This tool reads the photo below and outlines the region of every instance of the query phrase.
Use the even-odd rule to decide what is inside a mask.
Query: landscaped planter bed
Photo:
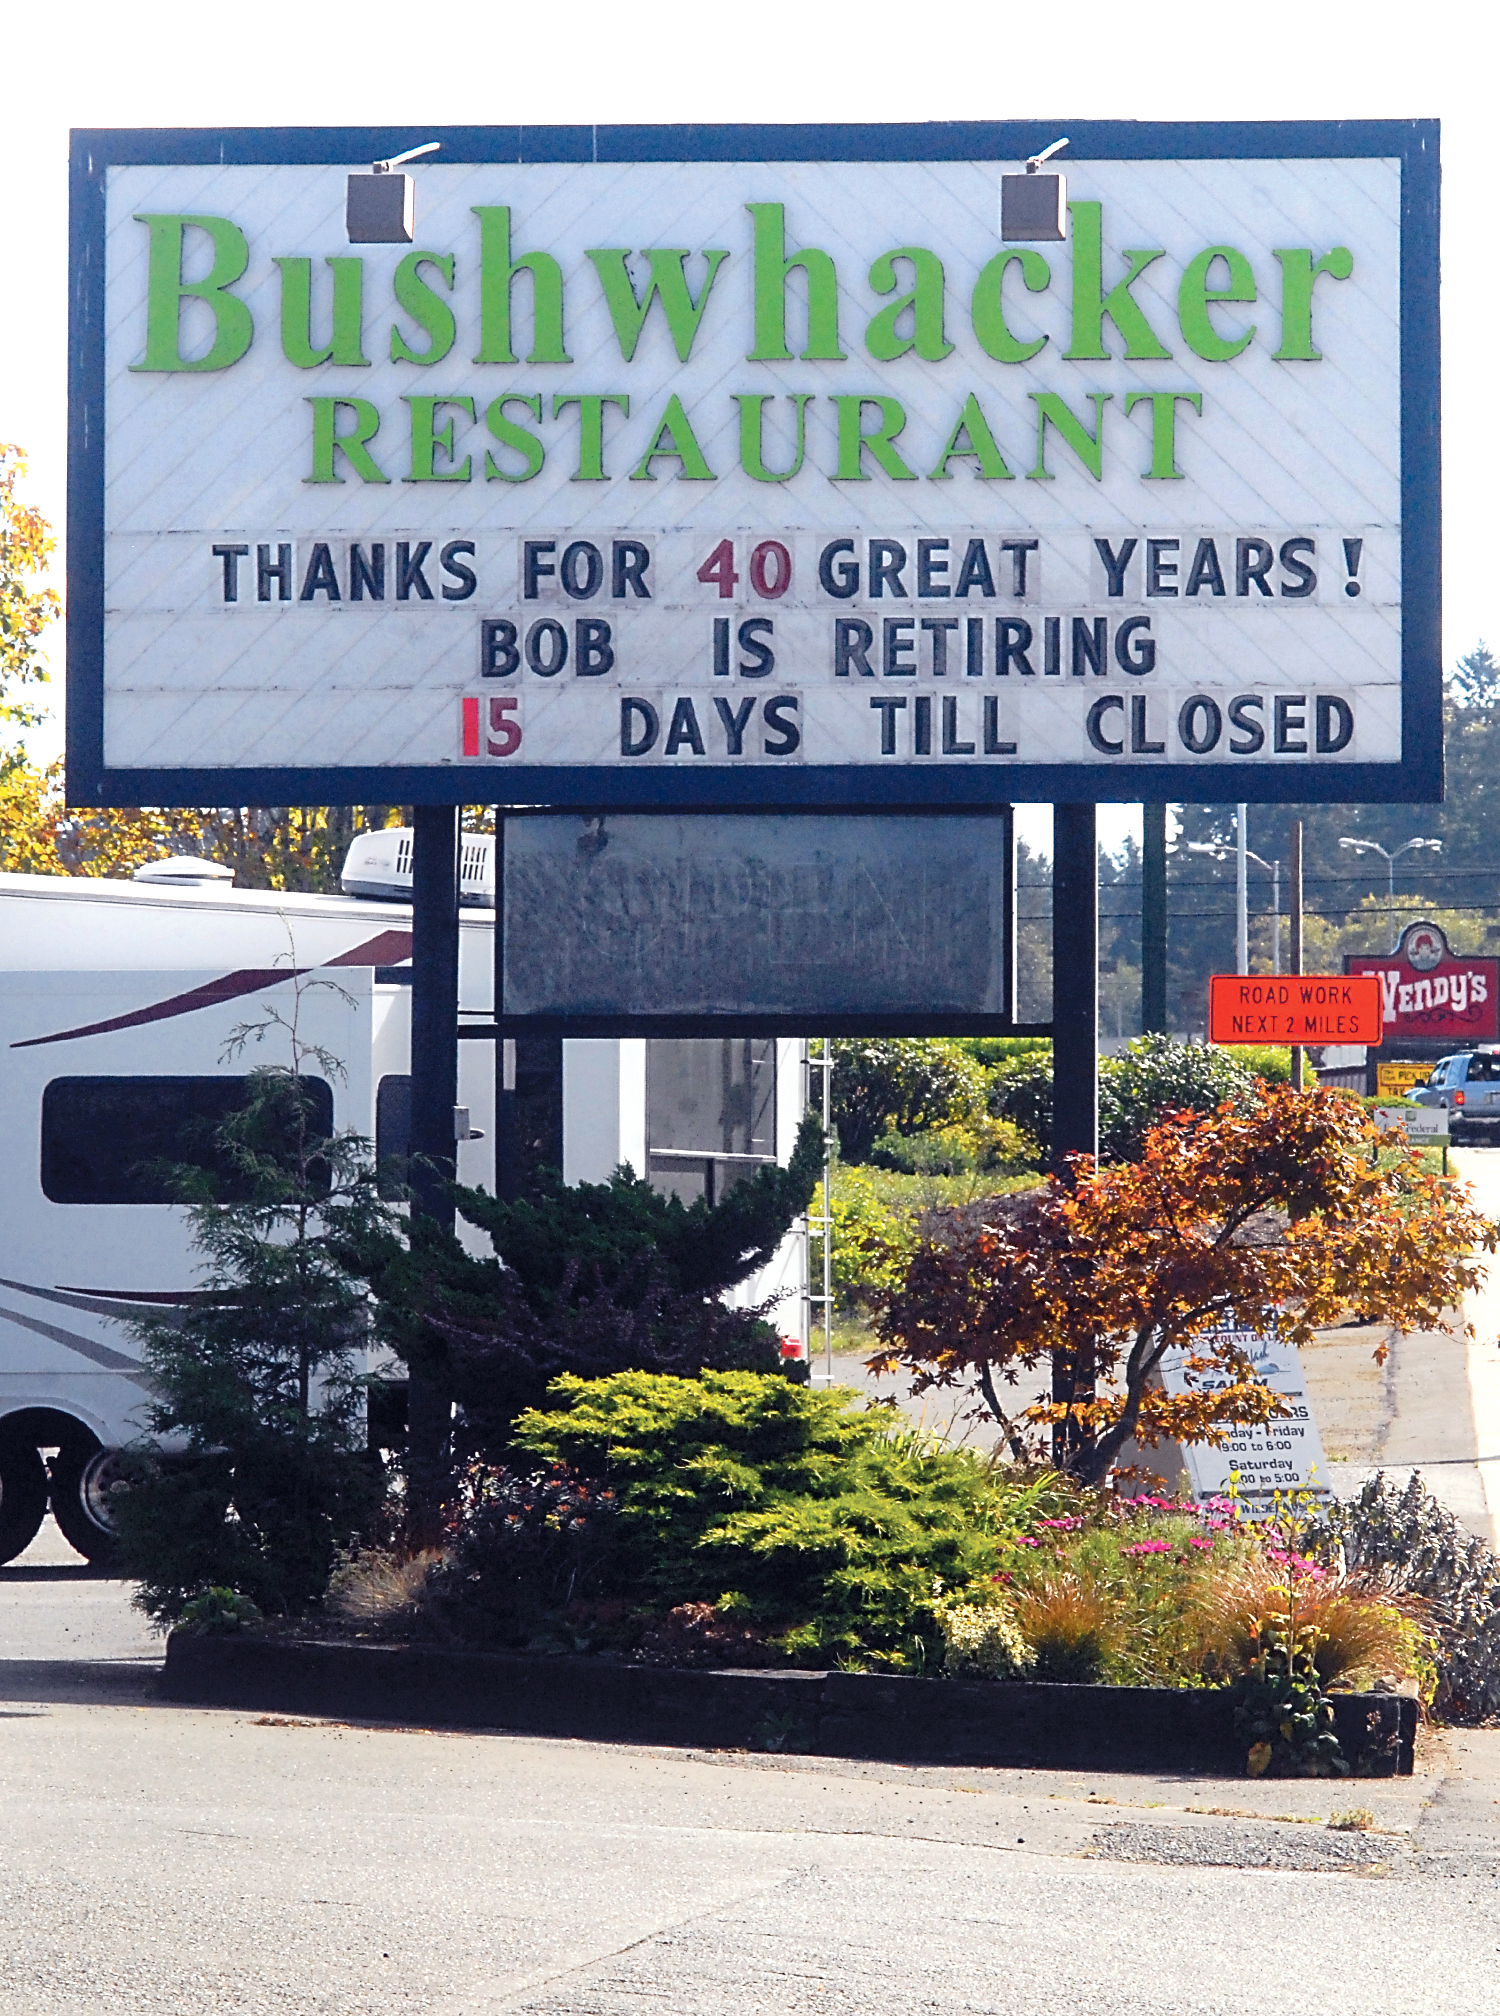
[[[182,1704],[665,1745],[764,1749],[910,1763],[1197,1772],[1219,1776],[1243,1775],[1247,1748],[1233,1731],[1231,1704],[1225,1692],[1019,1682],[969,1682],[836,1672],[684,1670],[600,1658],[491,1653],[176,1632],[169,1638],[162,1692]],[[1336,1734],[1356,1776],[1411,1774],[1418,1703],[1402,1695],[1335,1695]]]

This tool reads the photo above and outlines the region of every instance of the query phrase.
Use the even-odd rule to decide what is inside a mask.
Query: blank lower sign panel
[[[504,1007],[509,1016],[753,1015],[826,1017],[1004,1013],[1006,814],[880,817],[769,816],[545,815],[507,818],[504,847]]]

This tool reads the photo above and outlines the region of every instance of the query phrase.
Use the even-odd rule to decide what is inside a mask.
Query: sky
[[[474,123],[767,122],[1045,118],[1066,134],[1069,118],[1214,119],[1437,117],[1443,121],[1444,662],[1485,636],[1500,647],[1500,577],[1494,564],[1500,412],[1489,378],[1500,305],[1500,260],[1495,255],[1494,89],[1500,10],[1482,0],[1451,0],[1413,34],[1410,9],[1307,0],[1290,14],[1160,1],[1148,10],[1077,0],[1067,7],[950,0],[941,8],[778,0],[723,11],[659,0],[535,9],[449,0],[433,13],[376,0],[327,9],[268,0],[234,11],[158,0],[147,10],[74,0],[62,7],[18,9],[7,18],[6,203],[0,209],[0,264],[10,296],[0,323],[0,440],[20,443],[30,456],[29,496],[64,534],[65,506],[68,134],[70,127]],[[1136,808],[1103,807],[1099,818],[1106,845],[1139,828]],[[1022,836],[1049,847],[1050,812],[1028,808]],[[60,719],[34,744],[41,755],[60,746]],[[61,637],[53,647],[61,711]]]

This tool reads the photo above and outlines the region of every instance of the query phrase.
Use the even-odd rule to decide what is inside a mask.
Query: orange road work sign
[[[1378,1045],[1382,1042],[1382,999],[1378,975],[1337,976],[1213,975],[1210,984],[1210,1040],[1222,1044],[1285,1044],[1301,1046],[1335,1043]]]

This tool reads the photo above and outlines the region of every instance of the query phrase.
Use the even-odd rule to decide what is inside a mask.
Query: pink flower
[[[1194,1548],[1203,1551],[1211,1551],[1214,1545],[1214,1540],[1197,1536],[1190,1536],[1188,1544]]]
[[[1149,1540],[1126,1547],[1122,1551],[1126,1556],[1135,1557],[1158,1554],[1170,1554],[1173,1550],[1170,1542],[1162,1540]]]

